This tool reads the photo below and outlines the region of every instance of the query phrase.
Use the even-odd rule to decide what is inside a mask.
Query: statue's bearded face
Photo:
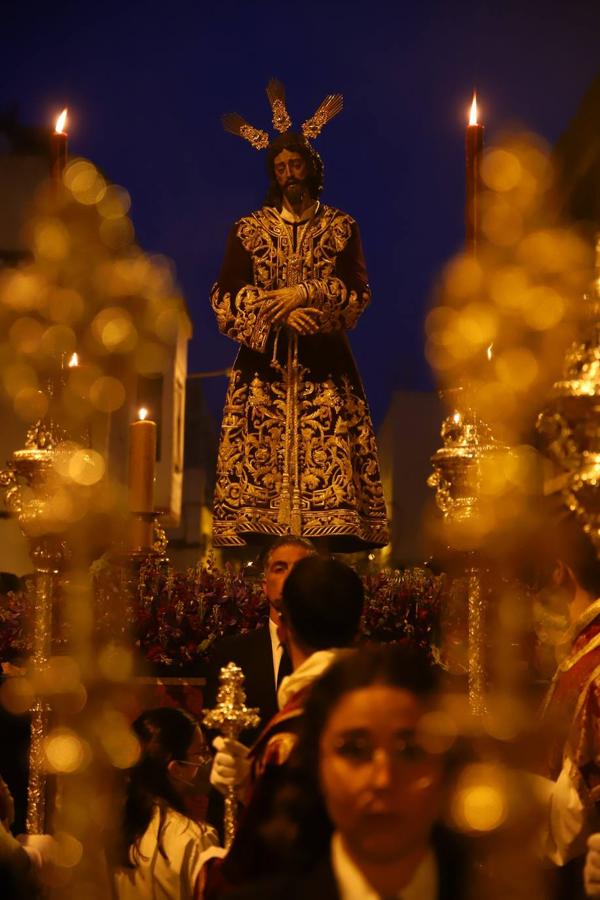
[[[277,183],[284,195],[292,205],[298,203],[306,192],[307,166],[305,159],[300,153],[285,149],[274,158],[274,172]]]

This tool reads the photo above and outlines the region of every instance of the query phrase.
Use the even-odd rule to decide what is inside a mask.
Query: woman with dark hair
[[[211,757],[200,728],[193,718],[181,710],[173,708],[159,708],[143,712],[132,726],[140,744],[140,760],[128,771],[121,827],[118,843],[115,877],[116,892],[119,900],[142,900],[146,898],[160,898],[164,900],[186,900],[199,896],[198,882],[202,864],[202,852],[217,844],[216,833],[210,826],[198,823],[187,817],[184,800],[186,796],[205,786]]]
[[[405,647],[389,646],[361,649],[335,662],[314,686],[307,702],[300,740],[289,764],[289,780],[276,799],[265,838],[270,845],[269,857],[257,862],[261,871],[279,873],[231,893],[231,898],[307,898],[327,900],[375,900],[382,897],[418,898],[422,900],[446,900],[463,896],[462,850],[458,841],[439,825],[449,774],[447,742],[428,727],[436,693],[436,677],[427,659]]]

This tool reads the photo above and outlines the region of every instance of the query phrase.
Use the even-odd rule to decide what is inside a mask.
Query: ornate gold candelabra
[[[17,518],[22,531],[28,541],[35,572],[33,600],[33,651],[31,663],[34,672],[42,672],[47,665],[51,654],[54,598],[57,590],[57,579],[69,555],[67,544],[57,535],[48,533],[47,520],[53,497],[55,474],[53,466],[56,446],[64,439],[63,431],[52,418],[48,417],[37,422],[28,431],[24,448],[13,453],[7,468],[0,472],[0,486],[6,489],[6,505]],[[28,795],[26,825],[28,833],[42,833],[46,827],[46,778],[44,762],[44,739],[48,730],[49,705],[45,699],[37,695],[31,711]]]
[[[431,458],[434,471],[428,480],[428,485],[436,490],[436,502],[443,515],[447,547],[451,550],[456,550],[454,539],[458,532],[472,525],[479,516],[483,461],[504,448],[495,441],[489,428],[472,409],[467,392],[464,388],[456,388],[443,392],[443,396],[450,401],[455,410],[443,420],[441,431],[443,444]],[[468,597],[468,692],[471,711],[476,715],[483,715],[485,711],[485,606],[482,595],[481,572],[474,549],[468,553],[465,568]]]
[[[217,696],[217,704],[215,709],[203,711],[203,720],[207,727],[218,730],[225,737],[231,739],[237,739],[241,731],[247,728],[256,727],[260,721],[257,709],[246,707],[244,686],[244,676],[242,670],[232,662],[220,670],[220,684]],[[235,836],[236,820],[236,804],[235,787],[229,786],[225,798],[225,813],[224,817],[225,849],[229,848]]]
[[[546,440],[547,451],[563,473],[558,479],[563,497],[569,509],[574,513],[600,553],[600,291],[600,231],[596,237],[596,270],[592,290],[583,297],[583,329],[581,339],[572,345],[566,356],[562,377],[554,384],[550,403],[538,418],[538,429]]]
[[[164,556],[168,547],[168,537],[160,520],[161,512],[155,511],[151,512],[130,512],[129,531],[129,555],[135,561],[142,560],[152,553]]]
[[[484,457],[498,449],[489,428],[472,409],[466,391],[460,387],[443,392],[443,398],[449,400],[454,407],[453,412],[444,419],[441,427],[442,447],[438,449],[431,459],[434,470],[428,481],[428,485],[436,490],[436,501],[446,520],[453,524],[470,521],[478,512],[481,481],[481,462]]]

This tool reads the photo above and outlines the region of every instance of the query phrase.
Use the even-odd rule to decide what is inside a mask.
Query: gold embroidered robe
[[[321,204],[309,219],[296,225],[286,221],[275,208],[265,207],[238,221],[231,231],[219,279],[212,289],[211,300],[220,331],[241,344],[230,379],[223,416],[213,514],[213,541],[216,546],[237,546],[257,537],[292,533],[311,538],[328,538],[331,550],[348,551],[383,546],[388,542],[387,522],[374,433],[366,399],[345,332],[353,327],[371,298],[358,228],[352,217],[338,210]],[[263,313],[264,291],[301,283],[307,288],[306,306],[320,309],[320,332],[302,337],[288,327],[271,326]]]

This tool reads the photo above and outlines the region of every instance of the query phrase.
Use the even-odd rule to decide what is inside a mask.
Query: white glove
[[[221,793],[226,794],[228,788],[234,787],[238,790],[245,785],[249,779],[251,763],[248,759],[248,748],[240,742],[228,738],[218,737],[213,740],[213,746],[217,751],[213,761],[210,776],[210,784]]]
[[[588,838],[587,847],[588,847],[584,871],[584,884],[587,897],[600,897],[600,833],[595,833]]]

